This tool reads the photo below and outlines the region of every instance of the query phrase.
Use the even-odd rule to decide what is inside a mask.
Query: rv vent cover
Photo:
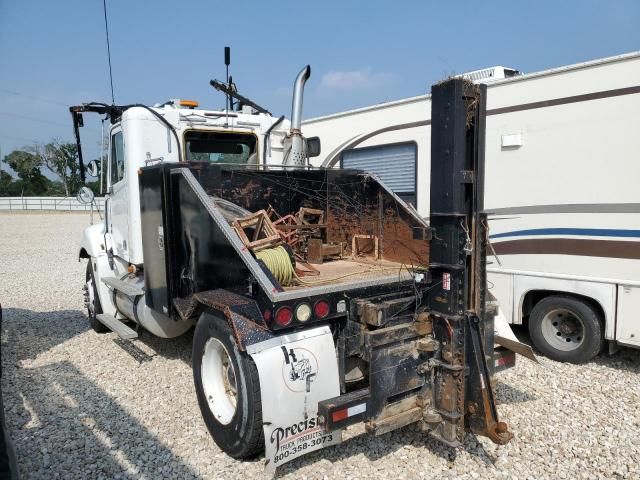
[[[474,82],[483,83],[489,82],[495,80],[503,79],[523,74],[521,72],[515,69],[499,66],[492,67],[474,71],[461,74],[456,77],[466,78]]]

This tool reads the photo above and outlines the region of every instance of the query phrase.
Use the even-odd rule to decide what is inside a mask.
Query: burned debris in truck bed
[[[414,272],[425,271],[428,265],[430,231],[424,220],[373,176],[357,170],[259,168],[196,163],[164,165],[143,169],[141,176],[143,224],[154,217],[155,226],[145,230],[154,232],[146,241],[145,252],[158,251],[157,224],[161,215],[163,224],[162,247],[172,250],[165,277],[153,276],[147,278],[158,281],[156,290],[170,289],[172,298],[186,299],[195,293],[224,287],[240,294],[238,286],[247,284],[251,276],[246,260],[240,258],[230,242],[229,234],[237,237],[278,291],[302,291],[312,286],[347,284],[385,278],[387,282],[411,279]],[[186,167],[209,198],[209,205],[223,216],[225,225],[213,220],[192,188],[188,188],[180,171]],[[292,271],[283,276],[274,271],[273,262],[283,262],[285,251],[292,263]],[[162,214],[152,208],[151,198],[164,195],[169,199]],[[153,293],[155,285],[148,285]]]
[[[199,180],[208,194],[223,198],[253,212],[262,210],[275,212],[279,218],[298,215],[301,209],[307,212],[314,211],[323,213],[320,229],[326,243],[343,244],[345,255],[351,255],[355,236],[376,238],[379,246],[378,258],[416,266],[428,264],[428,227],[416,217],[401,200],[389,191],[371,175],[360,171],[350,170],[320,169],[287,170],[281,169],[264,171],[260,170],[221,168],[216,169],[204,168],[196,171]],[[304,217],[299,224],[314,224],[304,222]]]

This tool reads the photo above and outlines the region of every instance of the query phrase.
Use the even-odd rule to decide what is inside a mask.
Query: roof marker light
[[[192,108],[197,108],[199,105],[200,104],[196,101],[192,100],[180,100],[179,102],[180,106],[189,108],[194,109]]]

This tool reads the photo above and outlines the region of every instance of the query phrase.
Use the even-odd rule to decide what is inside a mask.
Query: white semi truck
[[[87,104],[70,107],[81,157],[80,128],[88,111],[109,117],[109,158],[88,164],[91,175],[101,175],[106,199],[103,222],[85,229],[78,255],[87,261],[85,293],[89,322],[96,332],[112,331],[129,340],[146,333],[171,339],[195,327],[192,355],[195,389],[204,420],[216,443],[233,458],[248,458],[266,449],[267,463],[274,467],[303,454],[341,441],[342,428],[364,421],[368,432],[379,434],[416,422],[429,434],[452,446],[459,445],[467,430],[504,444],[513,436],[498,419],[489,377],[497,370],[514,364],[515,356],[496,341],[518,351],[518,343],[494,334],[494,314],[485,290],[486,235],[481,184],[472,179],[482,177],[483,153],[470,145],[482,143],[484,135],[484,92],[465,80],[452,80],[434,87],[434,126],[441,140],[434,148],[432,168],[439,180],[433,187],[431,226],[377,178],[361,170],[312,168],[307,159],[319,153],[319,139],[304,138],[300,130],[303,88],[311,72],[307,66],[296,79],[291,122],[275,117],[225,84],[211,83],[237,101],[225,110],[200,109],[195,102],[174,100],[158,106]]]
[[[500,304],[501,312],[514,324],[527,324],[533,344],[548,357],[561,361],[582,362],[592,359],[608,340],[611,350],[618,344],[640,348],[640,191],[637,184],[640,177],[640,51],[523,75],[515,69],[494,67],[462,75],[487,86],[485,209],[489,216],[491,239],[489,285]],[[325,154],[312,160],[315,165],[366,169],[379,175],[398,195],[414,205],[424,218],[430,215],[430,162],[432,135],[431,96],[425,95],[307,120],[303,125],[306,133],[321,136]]]

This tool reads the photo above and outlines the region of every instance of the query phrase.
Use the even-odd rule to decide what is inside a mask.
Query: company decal
[[[284,361],[282,367],[282,372],[284,383],[291,391],[298,392],[306,391],[310,392],[312,383],[318,372],[318,363],[316,357],[311,351],[301,348],[288,348],[282,345],[281,349],[284,355]]]

